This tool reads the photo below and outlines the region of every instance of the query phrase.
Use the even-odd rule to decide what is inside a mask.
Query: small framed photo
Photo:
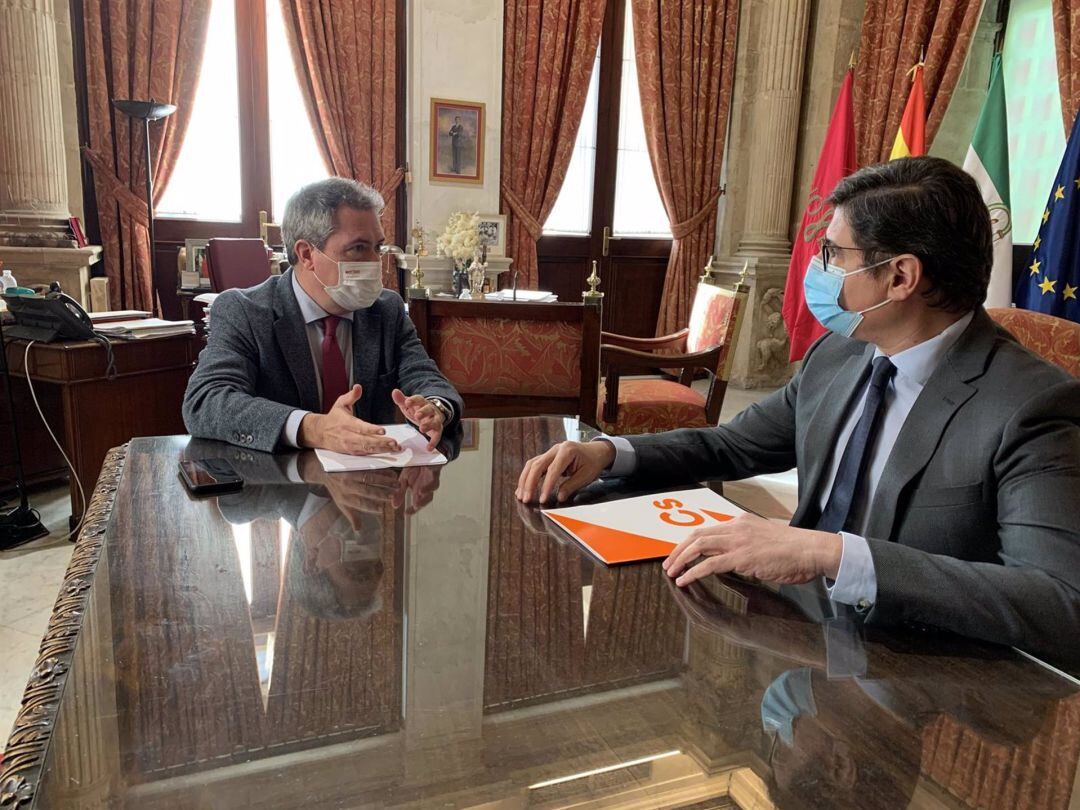
[[[430,181],[437,182],[483,185],[485,120],[485,107],[484,103],[432,98],[430,114]]]
[[[507,226],[507,216],[502,214],[480,214],[477,229],[481,242],[487,245],[488,256],[501,257],[506,256]]]
[[[210,282],[208,264],[208,239],[192,239],[185,239],[186,263],[186,277],[193,286],[196,278],[198,287],[210,288]]]

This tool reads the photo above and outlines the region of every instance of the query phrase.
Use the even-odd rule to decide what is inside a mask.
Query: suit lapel
[[[303,316],[292,289],[292,268],[281,276],[276,288],[274,336],[299,393],[301,408],[318,414],[323,410],[318,399],[318,385]]]
[[[983,374],[995,336],[995,329],[988,315],[980,308],[966,330],[948,352],[919,395],[899,433],[880,480],[869,512],[866,533],[871,537],[890,538],[896,517],[900,495],[913,478],[924,469],[939,446],[943,434],[957,411],[978,390],[968,382]]]
[[[375,305],[367,309],[353,313],[352,323],[352,344],[354,383],[359,383],[366,388],[359,404],[360,409],[359,417],[368,421],[372,416],[372,398],[375,393],[372,389],[378,375],[382,344],[381,314]]]
[[[809,459],[805,474],[806,487],[800,491],[801,496],[797,511],[791,521],[791,525],[801,525],[807,516],[816,506],[826,465],[835,450],[836,438],[867,381],[870,364],[875,348],[868,344],[863,353],[850,356],[842,366],[812,416],[807,429],[803,458]]]

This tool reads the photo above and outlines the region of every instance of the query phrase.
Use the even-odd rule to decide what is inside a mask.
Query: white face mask
[[[381,261],[361,262],[336,262],[316,247],[315,252],[322,256],[328,263],[336,266],[338,275],[338,283],[333,285],[323,285],[325,291],[334,302],[343,309],[350,312],[367,308],[373,305],[383,290]]]

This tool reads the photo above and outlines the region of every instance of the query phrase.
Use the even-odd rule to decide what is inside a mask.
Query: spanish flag
[[[904,112],[890,155],[890,160],[906,157],[926,155],[925,136],[926,114],[923,81],[923,64],[921,60],[913,69],[914,74],[911,91]]]

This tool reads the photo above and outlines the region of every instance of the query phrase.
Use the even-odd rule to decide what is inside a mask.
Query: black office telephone
[[[15,320],[15,324],[4,328],[5,335],[10,338],[48,342],[63,340],[98,340],[92,321],[77,301],[59,290],[55,290],[44,294],[22,295],[3,294],[3,300]]]

